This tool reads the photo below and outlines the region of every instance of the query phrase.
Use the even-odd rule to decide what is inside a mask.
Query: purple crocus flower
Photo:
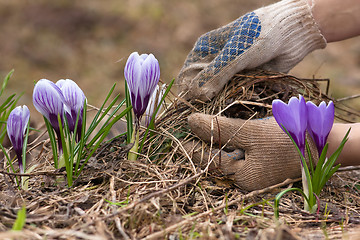
[[[33,104],[35,107],[50,123],[58,137],[58,145],[60,153],[62,153],[62,145],[60,135],[60,131],[58,119],[59,114],[63,120],[64,108],[64,104],[65,100],[61,90],[57,85],[50,81],[46,79],[40,79],[36,84],[33,91]]]
[[[305,101],[303,97],[299,94],[299,98],[293,97],[290,99],[288,104],[286,104],[282,101],[277,99],[272,102],[272,109],[275,119],[281,128],[285,131],[282,126],[284,126],[290,134],[299,148],[304,157],[305,155],[305,140],[307,125],[307,109]]]
[[[331,100],[326,107],[326,102],[322,101],[318,107],[313,102],[309,101],[306,103],[308,115],[308,125],[307,129],[310,135],[313,139],[317,147],[320,156],[325,145],[327,141],[327,138],[333,125],[334,119],[334,105]]]
[[[75,82],[70,79],[61,79],[56,82],[56,85],[60,88],[62,93],[64,97],[64,108],[66,117],[68,121],[69,127],[70,132],[74,133],[78,113],[80,114],[79,117],[77,129],[77,139],[80,140],[81,135],[82,121],[84,102],[86,98],[83,92],[80,88]]]
[[[144,113],[148,105],[149,100],[155,88],[158,83],[160,76],[160,69],[159,64],[157,60],[153,54],[142,54],[140,56],[137,52],[133,52],[129,57],[126,63],[124,71],[125,78],[127,82],[128,88],[130,93],[131,101],[134,113],[138,121]]]
[[[7,122],[7,133],[18,159],[19,167],[21,173],[24,173],[24,168],[22,160],[22,154],[24,138],[25,131],[26,131],[30,116],[30,112],[27,106],[23,105],[24,106],[19,106],[13,109],[9,115]]]

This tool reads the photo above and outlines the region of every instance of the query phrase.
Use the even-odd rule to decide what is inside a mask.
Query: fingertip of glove
[[[186,152],[189,152],[194,150],[194,147],[196,147],[198,143],[197,141],[189,141],[191,142],[187,142],[183,144],[183,146]]]
[[[204,122],[207,122],[208,118],[211,118],[211,115],[209,115],[201,113],[194,113],[189,116],[188,117],[188,123],[191,125],[199,125]]]
[[[189,121],[187,122],[191,122],[198,118],[197,115],[199,115],[199,113],[192,113],[192,114],[188,116],[187,120]]]
[[[187,120],[189,125],[191,129],[194,133],[198,134],[201,128],[203,128],[205,120],[205,118],[209,116],[209,115],[204,114],[200,113],[194,113],[189,116],[188,116]]]

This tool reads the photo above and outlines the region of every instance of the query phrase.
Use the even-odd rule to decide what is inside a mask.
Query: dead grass
[[[173,99],[166,110],[157,120],[157,129],[147,141],[144,148],[137,161],[130,161],[126,159],[128,149],[123,138],[118,138],[102,146],[92,158],[72,188],[68,189],[63,181],[64,172],[53,170],[50,147],[47,139],[37,138],[29,147],[38,146],[29,153],[33,158],[32,164],[38,164],[36,171],[29,175],[29,191],[17,190],[12,175],[4,171],[0,172],[0,239],[246,239],[320,239],[327,238],[336,239],[356,237],[355,231],[359,223],[360,198],[359,169],[344,169],[336,174],[326,186],[320,197],[322,202],[319,216],[302,211],[302,198],[296,193],[287,194],[281,201],[279,222],[274,219],[272,206],[274,198],[280,189],[299,185],[299,179],[289,179],[278,185],[252,192],[245,192],[235,186],[226,176],[198,168],[183,147],[183,143],[195,138],[188,129],[186,121],[188,115],[194,112],[200,112],[245,118],[259,118],[271,115],[271,103],[274,98],[285,100],[300,93],[316,102],[329,99],[319,88],[319,79],[302,79],[282,74],[259,71],[254,71],[236,75],[233,80],[212,103],[185,102],[179,98]],[[344,106],[343,102],[335,102],[338,120],[354,121],[359,117],[357,112]],[[16,212],[24,204],[27,210],[26,225],[22,231],[14,232],[10,230],[16,218]]]

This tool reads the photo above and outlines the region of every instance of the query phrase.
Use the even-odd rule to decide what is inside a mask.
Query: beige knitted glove
[[[320,32],[312,16],[310,7],[305,0],[284,0],[277,3],[258,9],[253,12],[248,13],[225,26],[207,33],[201,36],[188,56],[177,78],[177,82],[180,88],[185,94],[186,99],[196,98],[206,101],[213,98],[235,74],[245,69],[252,69],[258,67],[267,70],[282,72],[287,72],[303,59],[307,54],[316,49],[323,48],[326,46],[326,41]]]
[[[213,144],[219,143],[219,132],[217,126],[219,124],[220,132],[220,138],[222,146],[228,142],[227,147],[237,150],[231,152],[221,151],[221,163],[217,156],[209,167],[210,171],[218,169],[223,173],[233,179],[240,188],[251,191],[259,189],[279,183],[289,178],[294,178],[301,177],[300,157],[295,147],[288,136],[281,129],[276,122],[274,118],[268,118],[261,120],[252,120],[246,121],[241,119],[237,119],[222,117],[217,117],[216,121],[213,116],[197,113],[189,115],[188,122],[192,130],[198,137],[206,142],[210,142],[211,132],[211,121],[213,121]],[[203,151],[200,142],[190,142],[184,145],[196,163],[204,167],[208,164],[209,157],[208,153]],[[312,145],[312,156],[317,156],[316,147]],[[219,151],[214,150],[212,156]],[[243,153],[240,149],[244,149],[245,155]]]

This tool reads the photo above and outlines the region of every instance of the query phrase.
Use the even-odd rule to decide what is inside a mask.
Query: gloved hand
[[[225,26],[209,32],[201,36],[188,56],[177,78],[180,90],[186,93],[185,98],[190,99],[197,98],[204,101],[212,99],[237,72],[246,69],[252,69],[258,67],[265,70],[270,70],[280,72],[287,72],[303,59],[307,54],[316,49],[323,48],[326,46],[326,42],[312,16],[310,7],[305,0],[284,0],[277,3],[258,9],[253,12],[248,13]]]
[[[214,116],[196,113],[189,116],[188,122],[192,131],[201,139],[208,143],[210,142],[211,134],[211,121],[213,121],[213,144],[219,143],[219,132],[218,127],[219,124],[221,145],[228,143],[226,147],[236,149],[232,152],[221,151],[221,161],[219,161],[219,156],[215,157],[209,168],[210,172],[219,169],[224,174],[233,179],[240,188],[251,191],[264,188],[281,182],[289,178],[294,178],[301,177],[301,166],[299,154],[290,139],[278,125],[273,117],[260,120],[251,120],[247,121],[233,118],[219,117],[215,121]],[[200,142],[187,142],[184,146],[195,162],[204,168],[208,163],[209,156],[207,152],[204,152]],[[316,147],[312,141],[308,140],[313,157],[318,157]],[[213,156],[219,150],[213,150]],[[245,155],[243,154],[241,149],[245,150]]]

